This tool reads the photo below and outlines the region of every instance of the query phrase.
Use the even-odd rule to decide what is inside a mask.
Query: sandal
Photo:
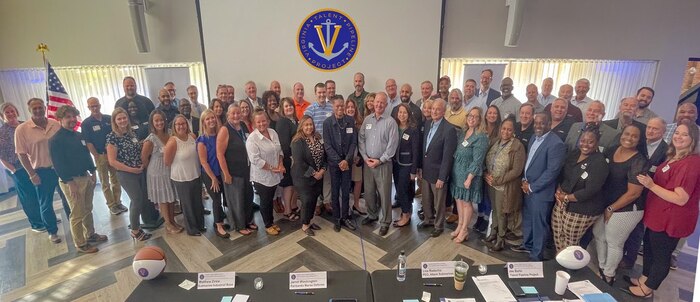
[[[292,221],[296,221],[300,218],[299,217],[296,213],[292,212],[289,214],[285,214],[283,215],[287,220]]]
[[[254,223],[252,223],[248,225],[247,228],[253,230],[258,230],[258,226]]]
[[[639,286],[639,280],[638,278],[634,278],[625,275],[624,277],[623,275],[623,280],[633,286]]]
[[[239,230],[238,233],[242,235],[248,235],[252,234],[252,231],[251,230],[246,228],[246,229]]]
[[[409,218],[406,223],[402,224],[397,223],[400,221],[393,222],[393,226],[398,228],[399,227],[404,227],[411,224],[411,219]]]
[[[184,229],[180,228],[166,226],[166,233],[169,234],[176,234],[182,232],[183,230]]]
[[[131,237],[136,241],[145,241],[151,238],[152,236],[152,234],[144,232],[142,229],[139,229],[137,233],[133,233],[133,231],[130,232]]]
[[[638,298],[648,299],[653,298],[653,293],[654,293],[653,289],[650,293],[643,292],[645,291],[638,285],[639,286],[634,286],[626,288],[621,288],[620,290],[628,294]],[[639,295],[633,292],[632,289],[634,288],[639,288],[639,291],[641,291],[642,295]]]

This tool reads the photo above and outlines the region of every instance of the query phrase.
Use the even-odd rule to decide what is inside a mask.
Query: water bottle
[[[401,282],[405,281],[406,275],[406,263],[407,259],[404,252],[403,249],[398,257],[397,275],[396,277],[399,282]]]

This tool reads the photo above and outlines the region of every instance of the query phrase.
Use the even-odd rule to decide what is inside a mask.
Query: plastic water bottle
[[[405,281],[406,275],[406,264],[407,258],[405,255],[405,251],[404,253],[403,249],[398,257],[397,275],[396,277],[399,282],[401,282]]]

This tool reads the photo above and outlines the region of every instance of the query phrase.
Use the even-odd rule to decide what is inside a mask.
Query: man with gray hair
[[[602,119],[605,114],[605,106],[601,101],[597,100],[591,102],[588,107],[583,122],[574,123],[571,127],[566,139],[565,143],[569,151],[578,148],[578,141],[583,129],[587,123],[592,123],[599,126],[599,131],[601,135],[599,141],[599,151],[603,152],[618,143],[617,139],[618,131],[602,122]]]
[[[435,227],[430,236],[435,237],[440,236],[444,230],[446,199],[449,193],[448,186],[452,169],[455,151],[457,146],[456,128],[444,119],[447,103],[441,99],[436,99],[433,103],[431,115],[431,120],[426,121],[423,136],[423,159],[421,165],[422,183],[422,207],[424,211],[424,219],[418,224],[419,228]]]
[[[576,97],[570,101],[572,104],[580,109],[582,113],[587,111],[588,106],[593,100],[586,95],[590,89],[590,82],[587,78],[582,78],[577,81],[575,87]]]
[[[248,101],[252,104],[257,108],[261,108],[265,109],[266,101],[257,96],[257,88],[255,82],[251,81],[247,81],[249,82],[246,82],[244,88]]]
[[[365,118],[359,132],[358,144],[360,153],[365,162],[366,166],[363,172],[363,178],[365,193],[365,198],[368,210],[368,216],[362,220],[362,224],[368,225],[378,221],[380,209],[382,216],[379,235],[383,236],[388,233],[389,225],[392,221],[391,202],[392,166],[392,160],[397,149],[399,140],[398,127],[394,119],[385,117],[384,112],[387,108],[387,95],[383,92],[377,92],[374,102],[375,113]]]
[[[195,85],[191,85],[189,86],[188,86],[186,91],[190,102],[192,107],[192,116],[198,118],[202,115],[200,114],[207,109],[207,105],[202,103],[198,102],[198,89]]]
[[[619,104],[619,108],[618,117],[614,119],[610,120],[604,121],[604,123],[612,128],[616,129],[618,133],[622,133],[623,129],[627,126],[633,124],[637,126],[641,130],[639,139],[640,143],[646,141],[646,137],[645,135],[646,129],[646,125],[642,123],[635,120],[635,115],[638,108],[638,101],[636,97],[626,97],[621,100]]]
[[[550,77],[543,79],[542,86],[542,91],[541,93],[537,95],[538,102],[544,106],[546,106],[551,103],[553,102],[556,97],[556,96],[552,95],[553,85],[553,79]]]
[[[538,88],[535,84],[531,83],[526,86],[526,96],[527,100],[526,103],[528,103],[532,104],[533,108],[534,108],[536,113],[543,112],[545,107],[544,106],[545,104],[540,103],[538,96]]]
[[[96,170],[82,134],[74,130],[78,120],[79,112],[74,106],[62,106],[57,110],[56,117],[60,120],[61,127],[49,141],[49,151],[56,173],[60,180],[59,184],[62,190],[66,193],[68,202],[72,211],[70,217],[70,228],[74,243],[78,251],[84,253],[96,253],[98,249],[88,243],[103,242],[107,240],[107,236],[95,233],[92,213],[94,188],[96,184]]]

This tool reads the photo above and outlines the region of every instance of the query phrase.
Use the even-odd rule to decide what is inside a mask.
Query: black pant
[[[222,203],[225,199],[223,183],[221,176],[215,176],[219,184],[219,191],[217,192],[211,189],[212,179],[206,173],[202,173],[202,179],[208,193],[212,200],[212,210],[214,218],[214,223],[222,223],[224,214],[223,207]]]
[[[191,181],[180,182],[178,181],[173,181],[175,188],[180,199],[183,215],[185,219],[185,224],[188,234],[193,235],[201,232],[199,231],[204,228],[204,209],[202,201],[201,186],[201,182],[200,177]]]
[[[643,221],[640,221],[633,231],[631,233],[625,243],[623,251],[623,261],[628,264],[634,265],[636,261],[637,257],[643,238],[645,229],[644,226]]]
[[[648,228],[647,228],[644,235],[643,275],[649,277],[645,283],[647,287],[656,290],[667,276],[670,268],[672,254],[676,247],[680,239],[671,237],[664,232],[656,232]]]
[[[255,190],[260,198],[260,212],[264,222],[266,229],[272,226],[274,222],[273,211],[273,202],[274,196],[277,186],[268,187],[259,183],[255,182],[253,182]]]
[[[411,166],[404,166],[397,164],[399,163],[394,162],[393,172],[394,184],[396,192],[396,199],[398,204],[401,208],[402,213],[406,214],[412,212],[412,204],[415,193],[415,180],[410,179]]]
[[[295,183],[295,187],[300,197],[301,203],[301,220],[302,224],[308,225],[313,217],[317,200],[321,194],[323,188],[323,184],[322,180],[310,186],[306,184],[299,185]]]
[[[342,172],[338,166],[330,164],[329,167],[329,171],[331,179],[331,203],[334,220],[338,223],[340,219],[352,216],[349,210],[349,196],[351,185],[352,171],[349,169]]]

